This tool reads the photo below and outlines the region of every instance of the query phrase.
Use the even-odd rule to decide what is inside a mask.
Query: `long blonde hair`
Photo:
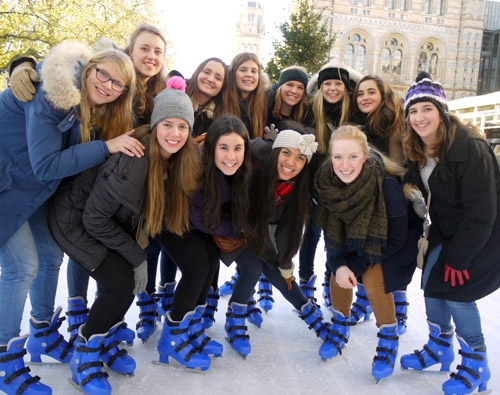
[[[157,138],[157,126],[155,126],[149,136],[149,169],[145,207],[143,213],[146,224],[146,231],[153,237],[158,235],[165,227],[171,232],[181,236],[190,229],[189,216],[189,204],[192,194],[198,189],[201,170],[200,156],[196,144],[190,133],[184,146],[167,160],[162,157]],[[145,125],[136,132],[138,137],[145,134],[149,135],[149,125]]]
[[[79,118],[81,122],[80,131],[80,139],[82,143],[90,141],[96,138],[95,132],[102,128],[102,134],[101,139],[108,140],[118,136],[132,129],[135,119],[132,109],[133,101],[136,90],[136,76],[132,62],[129,56],[118,50],[114,49],[105,49],[98,52],[88,61],[83,70],[81,81],[81,101],[79,107]],[[113,102],[107,103],[97,106],[91,107],[88,100],[88,93],[86,87],[86,81],[91,72],[95,72],[95,68],[98,64],[112,61],[115,65],[121,78],[125,84],[126,88]]]
[[[304,86],[303,96],[300,102],[293,106],[290,118],[298,122],[302,123],[306,112],[307,94],[306,89],[308,85]],[[281,113],[282,101],[281,94],[283,85],[280,85],[276,91],[275,96],[275,104],[272,111],[273,116],[277,119],[281,119]],[[281,73],[286,71],[295,69],[302,71],[307,76],[307,70],[304,66],[294,65],[283,69]]]

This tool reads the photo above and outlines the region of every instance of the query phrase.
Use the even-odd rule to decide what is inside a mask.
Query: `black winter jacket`
[[[442,249],[436,264],[430,271],[424,290],[424,295],[428,297],[463,302],[468,302],[477,300],[491,293],[500,287],[500,177],[499,165],[491,149],[485,140],[463,128],[459,128],[452,146],[445,156],[432,172],[428,180],[431,193],[430,215],[432,224],[429,236],[429,251],[442,242]],[[463,286],[452,287],[450,282],[444,282],[444,263],[457,270],[468,270],[470,277]],[[417,164],[413,164],[409,171],[413,173],[413,178],[420,181],[420,190],[424,191]],[[425,261],[423,274],[426,272]]]
[[[109,250],[115,251],[128,261],[132,267],[136,267],[146,260],[146,255],[135,239],[140,216],[143,210],[148,170],[148,151],[142,158],[130,157],[118,152],[98,169],[95,168],[64,180],[50,202],[49,215],[49,226],[55,240],[67,255],[90,271],[95,270],[106,256]]]

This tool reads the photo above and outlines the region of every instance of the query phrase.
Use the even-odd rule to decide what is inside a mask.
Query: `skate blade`
[[[71,377],[69,378],[68,379],[68,380],[73,386],[75,388],[80,392],[84,394],[85,394],[85,393],[79,385],[73,381]]]
[[[153,365],[172,368],[177,369],[183,370],[192,373],[205,374],[208,369],[204,370],[200,369],[188,368],[185,366],[176,361],[175,359],[171,358],[169,362],[170,363],[163,363],[159,361],[153,360],[152,363]]]
[[[108,373],[112,373],[110,374],[126,377],[130,377],[128,378],[134,377],[134,373],[124,373],[118,372],[110,368],[106,365],[104,363],[104,367],[103,365],[102,370]]]
[[[55,360],[47,361],[43,361],[42,359],[42,362],[38,362],[26,361],[25,363],[26,365],[37,366],[54,366],[69,365],[69,362],[62,362]]]
[[[421,374],[440,375],[451,375],[449,374],[453,371],[441,371],[437,369],[432,369],[432,367],[422,370],[413,369],[409,368],[410,369],[404,369],[404,368],[400,366],[400,369],[405,372],[409,372],[415,374]],[[483,395],[484,392],[480,394]]]

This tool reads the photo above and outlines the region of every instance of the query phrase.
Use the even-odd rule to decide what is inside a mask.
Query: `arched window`
[[[418,63],[418,71],[425,71],[429,73],[433,79],[437,79],[437,75],[438,71],[440,47],[432,42],[427,42],[422,45],[420,51]]]
[[[358,70],[364,70],[365,60],[366,53],[366,49],[364,46],[360,45],[361,46],[358,46],[356,53],[356,58],[355,69]]]
[[[401,75],[402,69],[403,48],[403,44],[397,39],[393,37],[385,41],[381,59],[381,69],[383,73],[394,75]]]
[[[346,46],[346,48],[344,58],[344,64],[350,67],[354,67],[354,47],[350,44]]]
[[[366,40],[359,33],[355,33],[348,36],[344,56],[344,65],[355,68],[358,71],[363,72],[365,68],[366,55],[366,51],[367,45]]]

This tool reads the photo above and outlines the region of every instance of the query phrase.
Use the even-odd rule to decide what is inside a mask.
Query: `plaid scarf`
[[[387,233],[387,218],[385,202],[383,191],[384,169],[380,159],[369,158],[365,163],[361,172],[357,179],[351,184],[345,184],[335,175],[330,161],[325,161],[319,169],[315,179],[315,186],[319,195],[319,202],[314,220],[325,232],[325,243],[328,250],[333,256],[340,256],[354,252],[366,259],[373,265],[381,262],[381,248],[386,245]]]
[[[277,206],[282,203],[283,203],[285,196],[292,191],[294,187],[296,182],[294,178],[290,180],[286,181],[279,181],[275,191],[275,196],[274,203],[275,201],[275,206]]]

